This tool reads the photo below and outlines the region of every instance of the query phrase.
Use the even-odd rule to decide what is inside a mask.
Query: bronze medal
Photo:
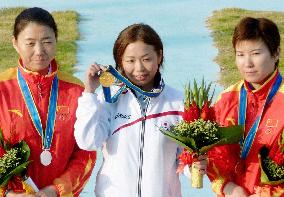
[[[113,83],[114,85],[115,79],[115,78],[110,72],[104,71],[106,72],[102,72],[102,73],[99,77],[99,81],[102,86],[105,87],[110,87]]]

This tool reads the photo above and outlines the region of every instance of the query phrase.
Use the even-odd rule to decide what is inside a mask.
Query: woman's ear
[[[18,44],[16,39],[13,35],[12,42],[14,48],[17,52],[19,55]]]
[[[279,46],[277,50],[273,56],[274,57],[276,61],[278,61],[280,57],[280,54],[281,50]]]

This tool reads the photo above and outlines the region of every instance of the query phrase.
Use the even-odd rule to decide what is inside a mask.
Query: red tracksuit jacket
[[[284,108],[284,79],[277,93],[269,105],[265,108],[255,137],[250,152],[244,161],[240,163],[240,144],[221,146],[212,149],[209,153],[209,160],[208,175],[213,183],[212,186],[214,191],[218,194],[222,194],[222,189],[229,180],[245,188],[249,195],[261,190],[277,196],[284,195],[283,185],[270,186],[260,184],[260,168],[258,155],[261,147],[265,145],[270,149],[280,149],[284,147],[281,142],[284,126],[284,120],[283,116]],[[222,125],[226,126],[234,124],[238,124],[239,98],[240,88],[244,84],[247,91],[247,104],[245,128],[245,136],[246,136],[257,116],[261,113],[262,107],[265,101],[269,91],[279,71],[277,69],[270,78],[257,90],[252,90],[247,82],[242,81],[228,88],[222,93],[214,106],[217,121]],[[283,153],[279,156],[283,159]]]
[[[45,76],[28,71],[21,66],[21,60],[18,67],[12,68],[0,74],[0,126],[3,130],[4,140],[8,140],[13,144],[25,139],[31,150],[30,160],[32,161],[28,168],[28,174],[39,188],[42,188],[49,185],[55,185],[60,196],[66,195],[69,196],[78,196],[91,174],[95,162],[96,156],[96,152],[89,152],[79,149],[75,142],[74,135],[75,112],[77,107],[77,101],[83,90],[83,88],[80,81],[72,76],[61,72],[57,69],[57,65],[55,59],[51,63],[52,73]],[[40,162],[40,155],[42,151],[42,140],[35,128],[30,117],[17,81],[17,69],[19,68],[30,89],[35,103],[39,112],[43,128],[45,131],[51,83],[56,74],[58,77],[59,85],[55,124],[55,128],[50,150],[52,157],[52,163],[48,166],[43,166]]]

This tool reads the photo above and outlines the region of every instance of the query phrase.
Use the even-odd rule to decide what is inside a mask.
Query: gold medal
[[[110,87],[113,83],[114,85],[115,79],[115,78],[110,72],[104,71],[106,72],[102,72],[102,73],[99,77],[99,81],[102,86],[105,87]]]

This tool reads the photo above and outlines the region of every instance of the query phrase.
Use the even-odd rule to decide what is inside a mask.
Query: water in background
[[[216,82],[216,94],[217,96],[223,88],[217,84],[219,77],[219,67],[213,60],[217,54],[217,50],[213,45],[213,41],[210,35],[210,31],[206,26],[206,19],[215,11],[223,8],[234,7],[256,10],[284,11],[284,5],[282,0],[217,0],[204,0],[200,1],[192,0],[146,0],[142,1],[136,0],[85,0],[80,2],[76,0],[1,0],[0,7],[15,7],[20,6],[29,7],[36,6],[41,7],[50,11],[59,10],[74,10],[78,12],[81,20],[79,24],[81,39],[77,42],[78,46],[78,51],[77,56],[78,62],[76,66],[78,70],[76,76],[83,80],[85,71],[90,64],[95,61],[104,64],[114,64],[112,57],[112,46],[119,32],[127,26],[133,23],[138,23],[142,22],[151,25],[159,34],[163,40],[165,60],[163,73],[166,83],[181,90],[187,82],[195,78],[200,81],[203,77],[207,80]],[[209,182],[206,177],[203,190],[192,189],[184,176],[181,177],[183,197],[215,196],[209,187]],[[81,195],[83,197],[95,196],[93,191],[95,183],[95,175],[99,168],[102,158],[99,153],[99,158],[92,176]]]

